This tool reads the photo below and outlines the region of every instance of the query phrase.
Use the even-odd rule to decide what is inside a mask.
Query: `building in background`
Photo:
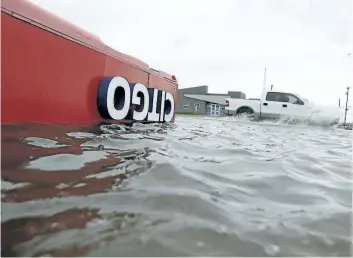
[[[179,89],[178,92],[178,102],[176,106],[176,113],[189,114],[202,114],[212,116],[218,116],[227,114],[225,110],[225,104],[226,98],[234,98],[245,99],[246,95],[242,92],[236,91],[230,91],[226,94],[218,94],[208,93],[208,86],[201,86]]]

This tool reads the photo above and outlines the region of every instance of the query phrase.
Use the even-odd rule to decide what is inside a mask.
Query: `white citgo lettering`
[[[158,90],[156,89],[154,89],[153,101],[152,106],[153,104],[152,108],[152,112],[148,112],[148,121],[159,121],[159,114],[157,112],[157,106]]]
[[[148,91],[146,86],[140,83],[138,83],[134,85],[133,96],[132,94],[132,99],[131,103],[137,105],[141,105],[141,97],[137,96],[138,92],[140,92],[143,94],[144,104],[142,111],[138,111],[134,110],[133,115],[133,119],[140,121],[144,120],[146,117],[148,112],[149,102],[149,96]]]
[[[163,119],[167,122],[170,122],[172,120],[174,113],[174,98],[172,94],[168,92],[166,94],[166,101],[170,101],[170,110],[168,114],[165,114],[165,119]]]
[[[109,114],[111,118],[116,120],[120,120],[124,119],[127,115],[129,111],[131,94],[130,92],[130,88],[129,84],[127,80],[121,77],[114,77],[110,82],[108,87],[107,100],[107,109]],[[115,94],[116,90],[120,87],[124,89],[125,94],[124,103],[123,107],[119,110],[116,109],[115,104]]]
[[[163,91],[162,90],[161,106],[160,113],[160,117],[159,121],[164,121],[164,117],[165,101],[165,94],[167,94]]]

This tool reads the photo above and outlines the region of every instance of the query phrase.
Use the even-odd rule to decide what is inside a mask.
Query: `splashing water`
[[[298,125],[296,126],[305,125],[325,127],[329,127],[333,126],[337,128],[337,127],[341,127],[344,121],[344,109],[339,109],[334,107],[330,107],[320,106],[317,110],[312,112],[311,114],[305,117],[297,117],[293,116],[289,117],[282,117],[274,119],[265,118],[267,119],[259,118],[261,119],[253,118],[251,115],[243,114],[241,116],[209,117],[205,117],[205,119],[218,119],[224,121],[233,121],[252,122],[264,124],[293,125]],[[347,113],[346,120],[347,123],[353,123],[353,111],[349,109]]]

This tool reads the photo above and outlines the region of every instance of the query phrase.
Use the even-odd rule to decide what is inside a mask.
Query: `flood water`
[[[313,125],[278,122],[256,122],[243,119],[190,117],[178,116],[174,125],[151,124],[117,125],[104,125],[87,128],[71,126],[26,125],[2,126],[2,204],[1,208],[2,244],[2,255],[9,256],[248,256],[351,256],[352,198],[352,132],[329,125]]]

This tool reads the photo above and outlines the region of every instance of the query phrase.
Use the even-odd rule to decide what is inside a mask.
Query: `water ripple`
[[[214,256],[351,256],[352,174],[352,133],[328,125],[324,126],[278,122],[262,122],[228,118],[193,118],[180,116],[173,125],[164,124],[103,125],[92,127],[31,125],[2,126],[2,234],[2,255],[13,256],[180,256],[185,255]]]

